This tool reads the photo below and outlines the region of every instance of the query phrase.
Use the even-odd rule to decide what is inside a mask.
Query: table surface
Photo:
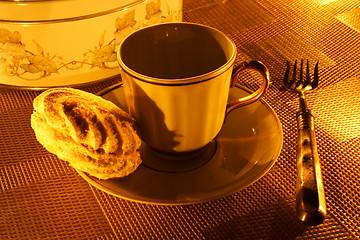
[[[360,136],[360,74],[360,2],[356,0],[201,0],[185,2],[183,12],[183,20],[209,25],[223,31],[236,43],[238,51],[237,62],[252,59],[260,60],[269,68],[272,81],[270,88],[264,98],[279,116],[283,129],[283,148],[277,161],[268,173],[250,186],[231,195],[213,201],[196,204],[177,206],[167,206],[138,203],[115,197],[91,186],[63,161],[46,151],[35,139],[29,120],[32,110],[32,101],[40,92],[0,88],[0,239],[128,239],[132,238],[209,239],[360,239]],[[281,87],[287,61],[294,63],[295,59],[309,59],[312,66],[319,59],[320,87],[307,95],[309,103],[315,117],[316,132],[328,212],[325,222],[317,226],[306,226],[295,217],[296,150],[296,126],[297,96]],[[83,87],[87,91],[95,93],[119,81],[114,80]],[[247,75],[241,84],[253,90],[258,86],[258,78]]]

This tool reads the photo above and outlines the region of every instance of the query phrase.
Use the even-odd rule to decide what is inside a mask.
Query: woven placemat
[[[198,1],[184,9],[184,20],[208,25],[221,30],[231,37],[238,47],[238,62],[248,59],[259,59],[269,66],[273,82],[265,98],[276,111],[282,123],[285,139],[282,152],[277,162],[267,175],[249,187],[231,196],[207,203],[187,206],[173,207],[157,206],[133,203],[110,196],[96,189],[93,190],[104,206],[110,204],[106,211],[119,235],[127,239],[141,232],[140,237],[158,238],[166,235],[172,238],[207,238],[216,239],[221,238],[234,239],[307,239],[311,238],[334,239],[352,239],[360,236],[359,230],[357,185],[348,183],[359,183],[359,177],[354,171],[359,163],[359,148],[355,147],[359,142],[358,137],[339,143],[329,135],[326,128],[317,129],[317,135],[323,136],[318,141],[329,214],[324,224],[316,227],[306,227],[295,218],[295,199],[296,165],[295,161],[296,149],[296,108],[289,106],[289,102],[294,101],[297,96],[284,90],[281,84],[285,71],[286,60],[292,61],[303,58],[308,60],[314,65],[316,61],[320,61],[321,88],[326,90],[329,85],[334,84],[352,76],[350,72],[359,72],[359,65],[346,63],[344,59],[358,51],[353,46],[360,43],[357,39],[345,42],[341,41],[346,47],[339,48],[335,39],[340,38],[342,33],[357,34],[337,22],[335,10],[330,11],[330,6],[326,5],[326,15],[320,5],[311,2],[305,6],[304,2],[297,3],[285,1],[255,1]],[[243,85],[253,89],[259,84],[258,79],[245,76]],[[129,224],[133,223],[130,231],[122,231],[118,224],[124,218],[129,219]],[[317,105],[326,105],[329,98],[322,99],[316,96],[313,101],[311,93],[308,98],[312,104],[315,100]],[[354,93],[354,89],[350,87],[342,90],[342,94]],[[359,114],[358,110],[351,116],[344,121],[351,121],[354,115]],[[332,33],[339,30],[338,37],[328,33]],[[121,211],[113,212],[122,205]],[[350,10],[355,4],[348,4]],[[340,7],[333,4],[334,9]],[[312,13],[311,18],[306,14]]]
[[[279,116],[283,127],[284,137],[283,149],[276,163],[268,173],[250,186],[234,194],[214,201],[184,206],[162,206],[132,202],[115,197],[92,187],[64,162],[49,153],[36,141],[29,122],[32,111],[32,101],[40,92],[5,89],[0,90],[0,239],[165,239],[360,239],[359,197],[360,175],[360,139],[358,134],[359,122],[355,120],[360,114],[358,89],[360,64],[360,31],[358,22],[360,5],[356,0],[337,1],[237,0],[230,1],[210,0],[199,0],[184,6],[184,21],[196,22],[214,27],[226,33],[236,43],[238,50],[237,63],[250,59],[260,60],[269,67],[272,83],[265,99]],[[308,94],[310,107],[323,110],[314,110],[318,140],[318,150],[320,155],[328,210],[328,215],[323,225],[308,228],[295,218],[296,142],[296,126],[295,115],[297,108],[296,95],[284,90],[281,83],[285,70],[285,62],[301,58],[310,60],[311,65],[320,60],[320,86],[318,90]],[[253,90],[258,86],[260,78],[246,73],[240,83]],[[112,80],[85,87],[86,91],[96,93],[118,81]],[[332,113],[331,109],[337,106],[333,101],[340,101],[343,114]],[[331,121],[336,116],[337,122]],[[347,131],[340,131],[343,126]]]
[[[104,235],[113,233],[108,221],[88,184],[67,164],[45,150],[36,140],[30,125],[30,116],[33,110],[32,101],[41,92],[4,89],[0,89],[0,150],[0,239],[89,239]],[[114,80],[86,87],[87,91],[97,92],[110,85],[114,84],[119,80]]]

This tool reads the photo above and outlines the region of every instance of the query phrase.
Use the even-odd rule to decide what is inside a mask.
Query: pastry
[[[141,162],[139,149],[141,144],[141,141],[135,124],[135,120],[128,114],[111,102],[100,97],[87,92],[71,88],[53,88],[45,91],[35,98],[33,103],[34,111],[31,117],[31,125],[35,133],[37,140],[50,152],[55,154],[61,159],[67,161],[75,168],[88,173],[100,179],[116,178],[126,176],[135,171]]]

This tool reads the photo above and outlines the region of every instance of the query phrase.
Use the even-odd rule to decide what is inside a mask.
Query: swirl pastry
[[[141,143],[138,133],[135,126],[135,120],[128,114],[119,108],[113,103],[93,94],[71,88],[56,88],[45,91],[35,98],[33,103],[34,111],[31,117],[31,125],[35,133],[37,140],[50,152],[55,154],[61,159],[67,161],[75,168],[88,173],[100,179],[116,178],[126,176],[133,172],[139,166],[141,162],[139,150]]]

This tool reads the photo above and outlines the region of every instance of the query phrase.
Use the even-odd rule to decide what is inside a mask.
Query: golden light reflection
[[[314,2],[318,3],[320,5],[326,5],[331,3],[334,2],[339,1],[337,0],[315,0]]]

